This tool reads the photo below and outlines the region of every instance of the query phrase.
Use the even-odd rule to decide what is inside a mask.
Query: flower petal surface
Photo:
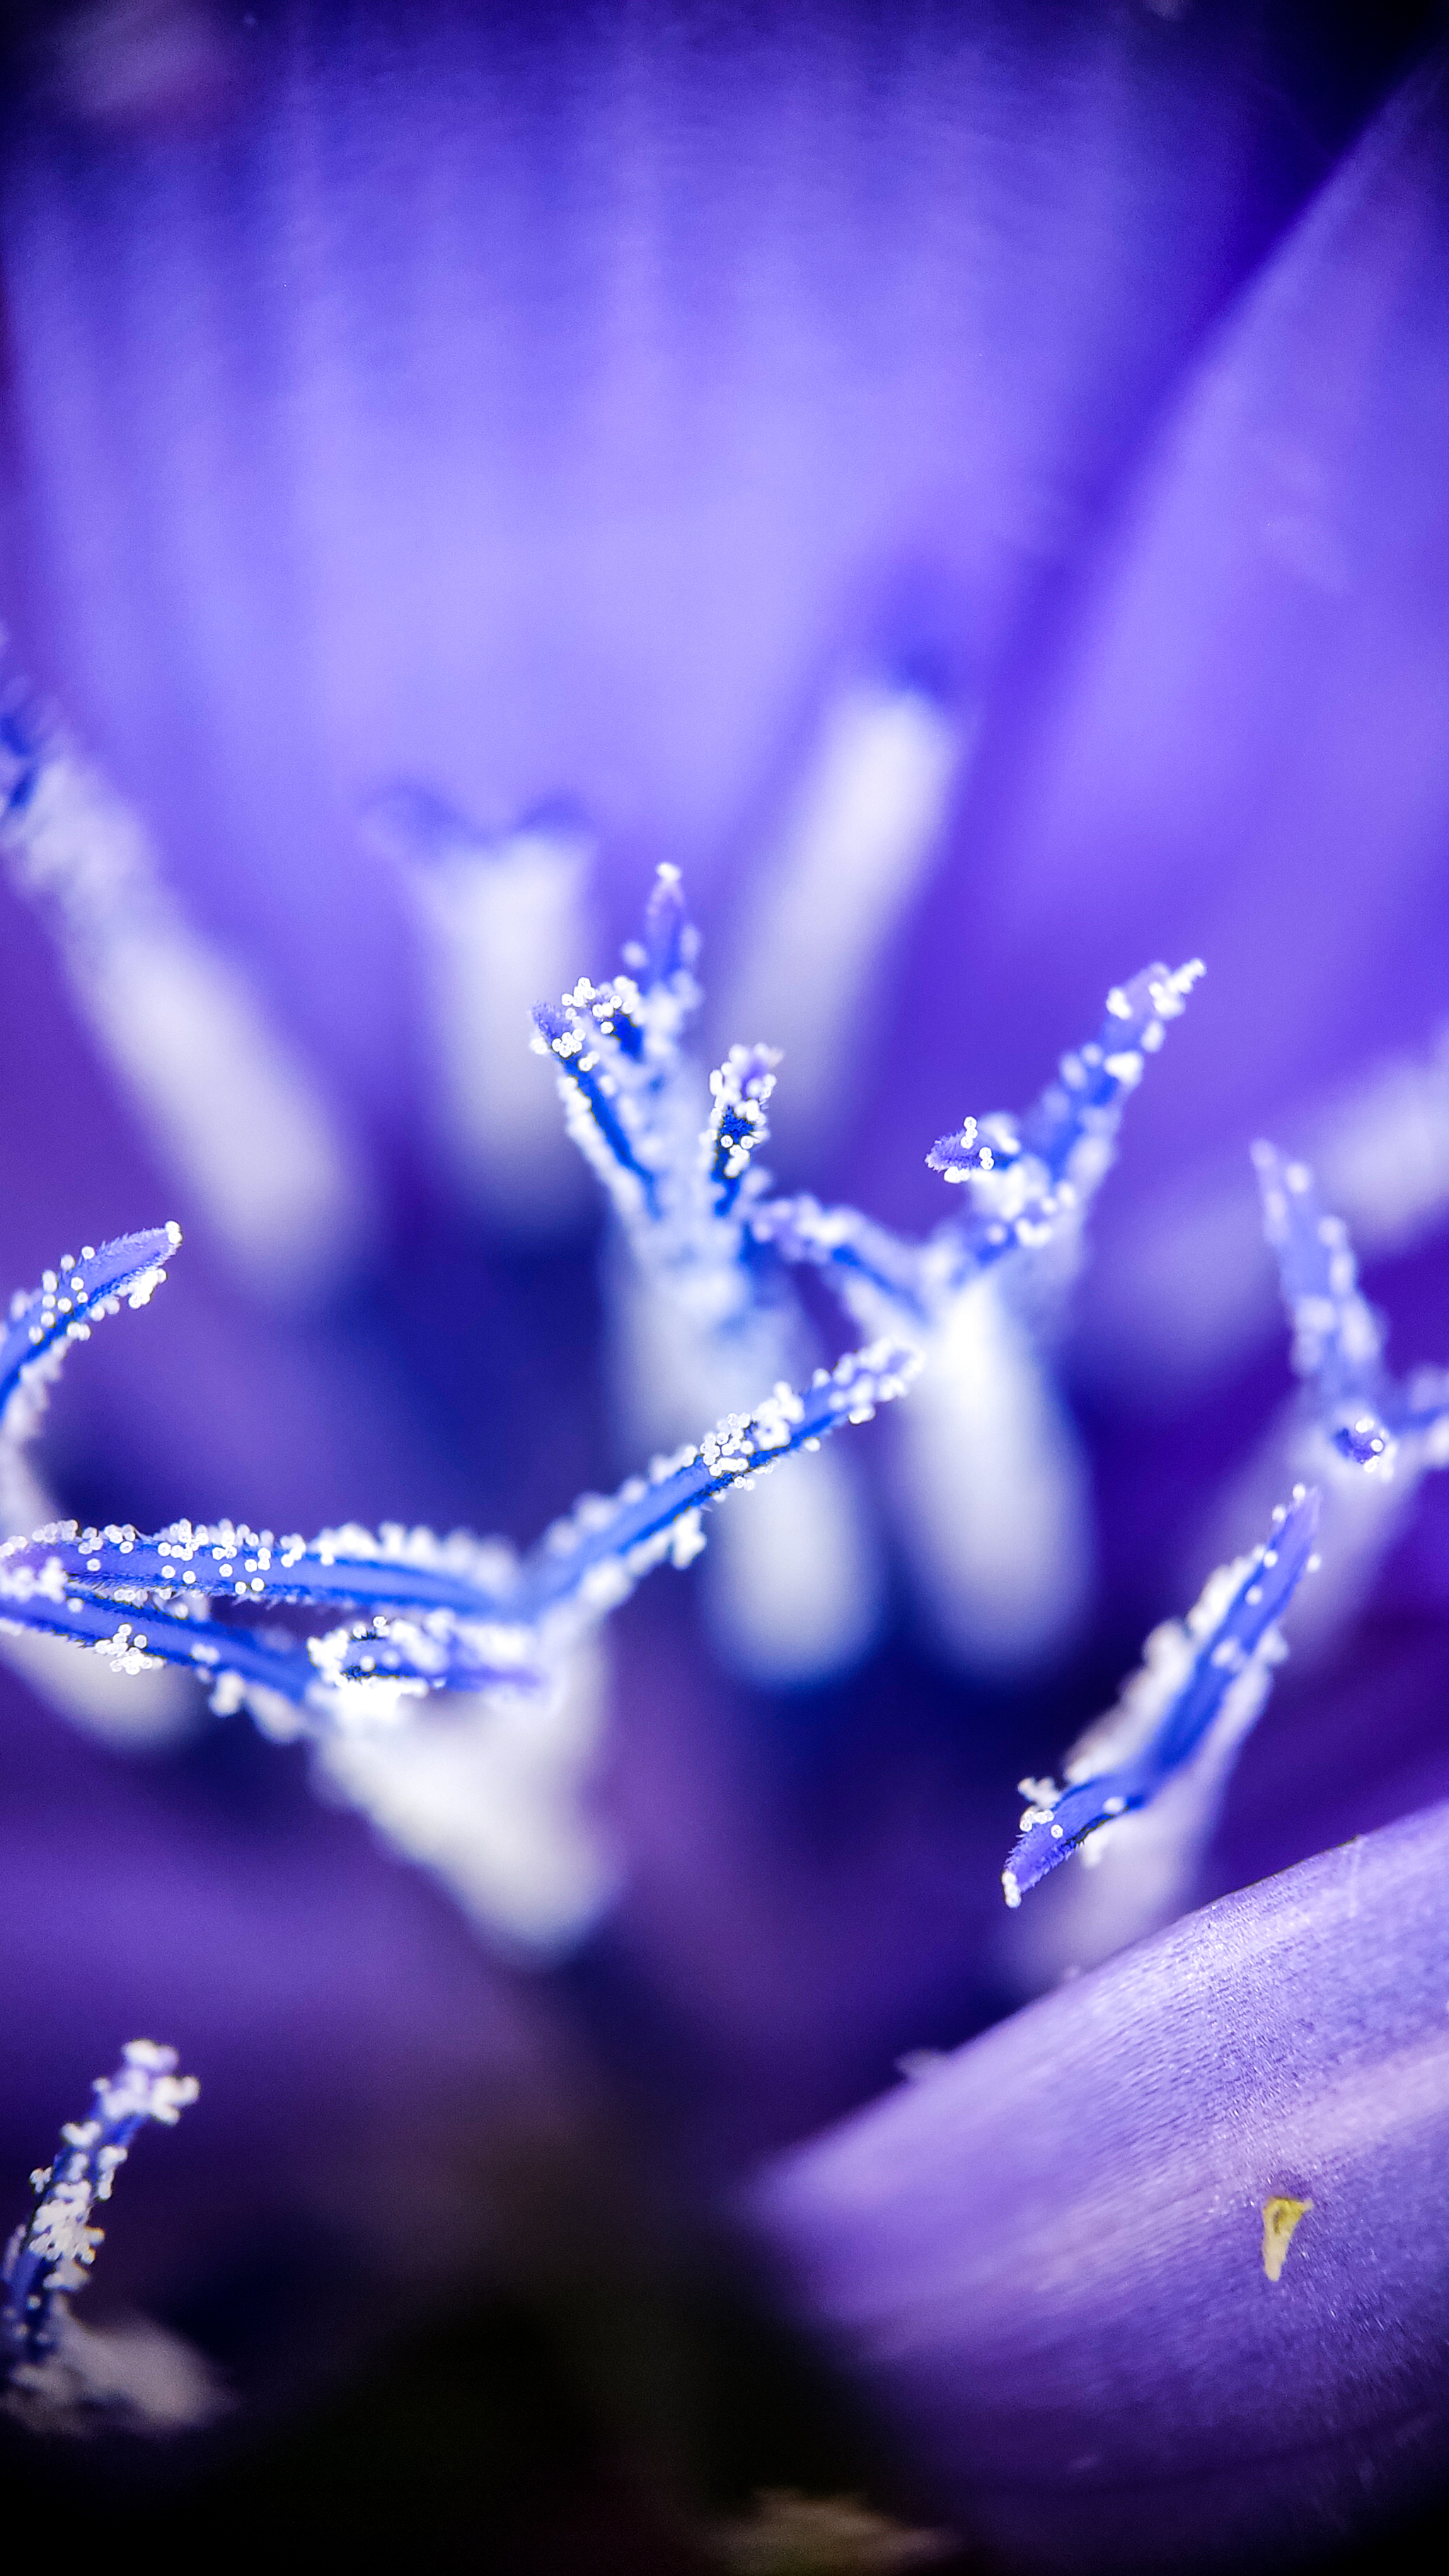
[[[1090,2570],[1267,2564],[1405,2501],[1442,2461],[1449,2411],[1443,2340],[1449,2257],[1449,1922],[1442,1903],[1449,1809],[1441,1806],[1218,1902],[998,2026],[917,2081],[764,2172],[749,2204],[752,2222],[785,2265],[797,2303],[870,2386],[919,2464],[932,2506],[1001,2541],[1022,2564]]]

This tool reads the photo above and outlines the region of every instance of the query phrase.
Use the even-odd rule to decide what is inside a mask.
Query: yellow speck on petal
[[[1275,2195],[1263,2205],[1262,2262],[1268,2280],[1275,2283],[1280,2279],[1290,2244],[1301,2220],[1314,2206],[1313,2201]]]

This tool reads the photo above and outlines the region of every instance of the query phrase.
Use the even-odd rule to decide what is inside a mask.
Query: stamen
[[[1084,1736],[1067,1759],[1064,1786],[1032,1781],[1020,1834],[1002,1877],[1007,1904],[1017,1907],[1026,1891],[1103,1829],[1145,1807],[1212,1750],[1214,1736],[1227,1735],[1234,1751],[1266,1702],[1274,1667],[1285,1652],[1276,1625],[1312,1560],[1320,1497],[1300,1486],[1276,1520],[1271,1542],[1213,1576],[1186,1623],[1169,1622],[1148,1640],[1143,1666],[1126,1687],[1116,1708]]]

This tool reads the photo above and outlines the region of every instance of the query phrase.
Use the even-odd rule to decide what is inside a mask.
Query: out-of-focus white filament
[[[39,2362],[19,2365],[1,2402],[4,2412],[38,2434],[86,2436],[101,2432],[164,2436],[198,2428],[227,2413],[231,2400],[210,2363],[196,2348],[144,2316],[93,2326],[67,2312],[59,2322],[56,2349]]]
[[[575,1222],[588,1201],[587,1177],[559,1121],[554,1083],[529,1047],[530,1008],[563,988],[592,939],[586,905],[595,844],[581,822],[566,813],[546,813],[492,838],[422,790],[395,787],[373,800],[364,819],[370,837],[398,863],[427,945],[441,1137],[456,1182],[497,1223],[520,1236],[545,1237]]]
[[[704,1576],[704,1609],[721,1658],[749,1678],[775,1688],[815,1684],[852,1669],[876,1641],[884,1616],[884,1583],[859,1484],[837,1452],[828,1449],[794,1463],[790,1476],[771,1474],[742,1506],[718,1513],[711,1530]]]
[[[401,1726],[382,1724],[333,1732],[317,1743],[313,1760],[319,1784],[364,1812],[384,1838],[407,1857],[431,1869],[485,1938],[525,1960],[547,1961],[563,1954],[587,1934],[616,1893],[619,1868],[586,1801],[607,1722],[608,1668],[604,1643],[595,1636],[574,1644],[558,1691],[546,1701],[445,1694],[415,1710]]]
[[[1023,1676],[1050,1663],[1066,1646],[1087,1601],[1093,1565],[1092,1517],[1086,1470],[1079,1440],[1031,1336],[989,1274],[966,1291],[930,1343],[929,1359],[895,1428],[898,1453],[897,1502],[913,1573],[940,1642],[963,1668],[988,1677]]]
[[[1321,1111],[1310,1132],[1309,1159],[1314,1163],[1325,1202],[1338,1210],[1351,1227],[1360,1249],[1384,1253],[1406,1249],[1443,1221],[1449,1209],[1449,1025],[1440,1029],[1427,1056],[1394,1058],[1374,1068],[1361,1083]]]
[[[783,1474],[764,1477],[745,1505],[711,1515],[707,1553],[700,1569],[706,1617],[719,1655],[732,1668],[768,1688],[816,1684],[853,1668],[879,1637],[886,1609],[884,1568],[865,1493],[849,1461],[829,1445]],[[616,1256],[605,1271],[612,1327],[615,1400],[624,1444],[670,1452],[700,1416],[748,1409],[768,1386],[799,1371],[798,1325],[789,1310],[758,1312],[728,1341],[701,1333],[678,1301],[637,1265]]]
[[[836,702],[777,840],[757,876],[748,947],[722,997],[719,1025],[732,1036],[763,1034],[785,1054],[788,1071],[771,1112],[775,1135],[792,1147],[814,1135],[846,1095],[851,1057],[859,1052],[859,1015],[877,981],[879,954],[917,888],[939,843],[948,799],[967,744],[962,723],[923,689],[875,680],[854,684]]]
[[[271,1300],[307,1302],[328,1291],[353,1267],[371,1232],[372,1205],[355,1151],[304,1064],[273,1026],[245,977],[186,921],[162,877],[144,822],[93,768],[58,740],[44,746],[29,796],[4,821],[12,878],[52,920],[77,1005],[138,1110],[154,1145],[181,1187],[183,1208],[196,1207],[254,1289]]]

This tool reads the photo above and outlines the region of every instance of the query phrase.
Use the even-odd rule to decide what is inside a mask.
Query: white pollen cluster
[[[14,2230],[0,2268],[0,2373],[6,2410],[40,2431],[91,2431],[101,2419],[122,2429],[174,2429],[214,2413],[218,2396],[200,2360],[157,2329],[143,2327],[98,2334],[77,2324],[69,2298],[84,2287],[105,2233],[93,2214],[109,2198],[136,2134],[148,2121],[171,2127],[200,2094],[195,2077],[178,2075],[176,2051],[141,2038],[126,2045],[116,2074],[95,2081],[91,2115],[63,2126],[57,2158],[30,2177],[37,2203],[29,2221]]]

